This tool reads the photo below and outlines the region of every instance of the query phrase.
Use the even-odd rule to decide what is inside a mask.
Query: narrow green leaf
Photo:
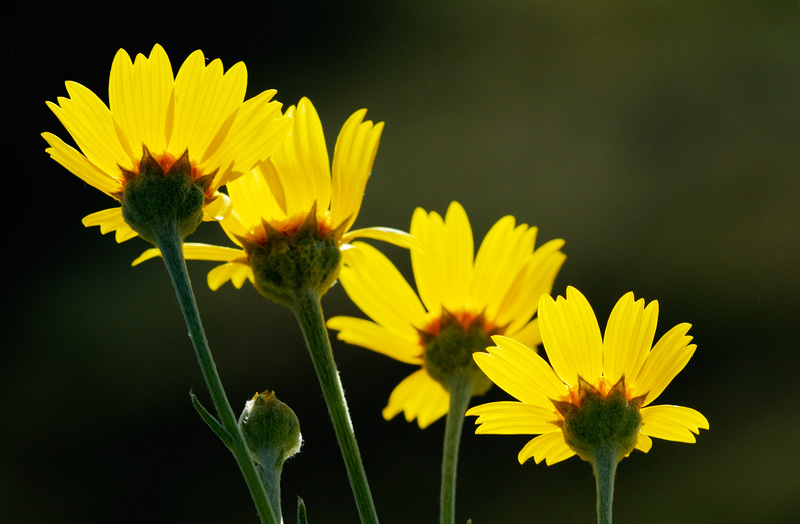
[[[191,391],[190,393],[191,401],[200,416],[229,449],[231,447],[233,440],[230,434],[220,422],[212,415],[208,411],[200,402],[198,398]]]
[[[302,498],[298,497],[298,503],[297,516],[298,524],[307,524],[306,511],[305,505]]]

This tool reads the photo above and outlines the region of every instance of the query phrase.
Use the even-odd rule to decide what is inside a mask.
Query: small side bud
[[[299,425],[299,420],[294,412],[289,406],[277,399],[274,392],[266,391],[256,395],[246,403],[245,407],[239,419],[239,425],[254,461],[266,469],[280,469],[285,461],[299,451],[302,441]]]

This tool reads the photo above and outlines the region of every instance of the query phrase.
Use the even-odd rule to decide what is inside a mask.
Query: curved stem
[[[341,383],[333,356],[318,294],[314,289],[299,290],[294,293],[292,309],[299,323],[315,369],[344,460],[362,524],[378,524],[378,519],[365,473]]]
[[[254,502],[262,524],[277,524],[264,486],[239,428],[237,419],[229,403],[215,365],[201,321],[182,251],[182,241],[176,228],[168,228],[157,235],[157,242],[177,295],[197,358],[213,402],[229,438],[226,444],[234,456],[241,470]]]
[[[616,449],[601,449],[596,452],[592,458],[592,465],[596,481],[597,499],[597,514],[598,524],[612,524],[612,506],[614,490],[614,482],[617,465],[619,461],[619,455]]]
[[[450,398],[449,409],[446,420],[442,462],[442,471],[440,505],[440,524],[454,524],[455,516],[456,482],[458,458],[464,418],[468,403],[472,395],[472,384],[466,376],[457,375],[450,380],[449,389]]]

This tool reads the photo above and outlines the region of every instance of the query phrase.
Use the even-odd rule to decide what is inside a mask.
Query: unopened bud
[[[279,470],[287,459],[298,452],[302,443],[298,417],[289,406],[277,399],[274,392],[266,391],[256,395],[246,403],[244,410],[239,419],[239,425],[254,461],[264,468],[275,468]]]

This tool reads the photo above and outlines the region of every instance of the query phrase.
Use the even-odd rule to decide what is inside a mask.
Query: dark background
[[[308,95],[321,115],[330,149],[345,118],[361,107],[386,126],[357,227],[380,225],[407,229],[414,207],[444,212],[451,199],[463,203],[479,240],[503,214],[540,227],[540,240],[564,237],[567,261],[556,282],[555,293],[572,284],[587,294],[603,326],[614,302],[629,290],[662,306],[657,337],[679,322],[689,321],[699,350],[659,400],[694,407],[709,417],[711,426],[693,446],[657,440],[649,454],[633,453],[617,470],[615,522],[786,524],[800,521],[798,278],[800,210],[800,5],[796,2],[534,2],[520,1],[207,4],[110,4],[99,9],[69,3],[52,10],[32,4],[11,11],[6,33],[7,96],[2,112],[11,129],[4,153],[15,165],[7,171],[3,341],[0,374],[0,521],[11,523],[126,523],[131,522],[254,523],[258,521],[233,458],[198,417],[188,400],[190,390],[211,406],[166,271],[157,260],[132,269],[129,262],[148,246],[138,238],[122,244],[80,224],[81,217],[115,203],[47,158],[43,130],[70,138],[43,101],[66,95],[64,80],[80,81],[106,100],[109,68],[117,48],[147,55],[155,42],[163,44],[176,70],[190,52],[199,48],[228,67],[241,60],[249,67],[248,95],[273,87],[287,106]],[[236,412],[257,390],[272,389],[299,414],[305,445],[283,472],[286,521],[294,520],[295,496],[305,498],[312,524],[356,523],[357,515],[324,404],[298,328],[288,311],[261,298],[250,286],[209,291],[204,278],[213,263],[193,262],[189,268],[216,362]],[[442,420],[423,431],[399,418],[386,423],[379,414],[394,386],[414,369],[364,349],[333,343],[379,515],[384,524],[437,521]],[[476,436],[466,422],[459,474],[458,522],[559,524],[594,521],[594,483],[589,465],[575,458],[552,467],[515,461],[526,436]],[[338,286],[322,300],[326,315],[359,314]],[[225,241],[216,227],[206,223],[190,241]],[[407,252],[385,249],[408,276]],[[495,387],[487,400],[508,398]]]

